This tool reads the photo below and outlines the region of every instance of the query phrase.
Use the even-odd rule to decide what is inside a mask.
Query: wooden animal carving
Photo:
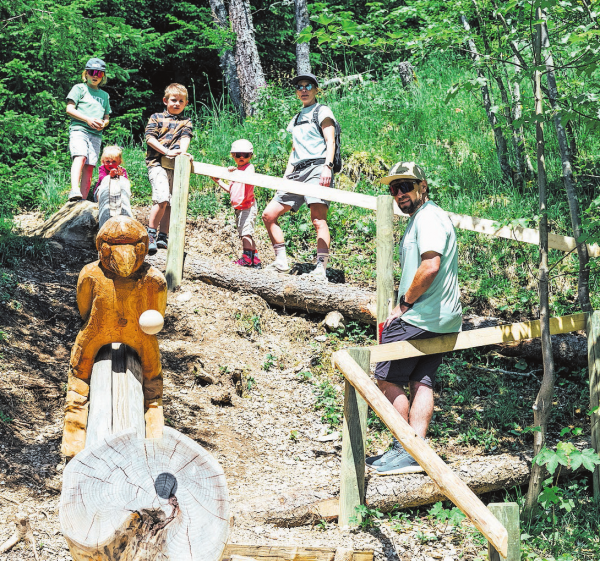
[[[77,304],[84,323],[72,347],[65,414],[65,424],[62,447],[62,453],[71,458],[85,447],[90,377],[96,355],[103,345],[119,342],[127,345],[137,352],[141,362],[145,408],[162,408],[163,379],[158,343],[155,335],[144,333],[140,327],[139,317],[148,310],[156,310],[164,315],[167,297],[166,281],[160,271],[144,262],[148,249],[148,236],[145,228],[132,218],[125,216],[116,216],[107,221],[98,233],[96,244],[101,260],[86,265],[80,273],[77,286]],[[149,425],[146,421],[146,433],[148,437]]]

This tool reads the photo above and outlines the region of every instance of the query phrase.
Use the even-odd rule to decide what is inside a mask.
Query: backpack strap
[[[320,134],[323,138],[324,139],[325,137],[319,122],[319,112],[321,105],[317,103],[317,104],[313,112],[313,115],[312,120]]]
[[[294,127],[298,125],[298,119],[300,118],[301,112],[298,112],[295,118],[294,123]]]

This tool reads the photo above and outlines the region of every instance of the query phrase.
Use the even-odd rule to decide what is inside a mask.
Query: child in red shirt
[[[98,202],[98,189],[104,178],[109,175],[113,178],[120,176],[128,179],[127,173],[124,167],[122,167],[122,151],[120,147],[113,145],[104,148],[101,158],[101,165],[99,168],[99,176],[98,181],[94,189],[94,201]]]
[[[228,183],[215,177],[211,178],[222,188],[229,193],[232,206],[235,210],[237,231],[242,241],[243,251],[242,257],[233,263],[246,267],[261,268],[261,262],[258,256],[253,236],[257,217],[257,206],[254,195],[254,185],[237,182]],[[254,167],[250,162],[253,156],[253,145],[247,140],[241,139],[234,142],[231,147],[231,155],[238,167],[232,166],[227,169],[231,172],[236,170],[254,172]]]

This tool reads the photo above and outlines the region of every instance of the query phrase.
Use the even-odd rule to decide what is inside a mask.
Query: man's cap
[[[253,146],[251,142],[245,139],[240,139],[232,143],[230,152],[234,153],[235,152],[240,152],[253,153]]]
[[[391,169],[388,175],[380,179],[381,183],[388,185],[393,181],[397,179],[412,179],[420,181],[427,180],[423,169],[414,162],[397,162]]]
[[[295,85],[300,81],[303,80],[307,80],[313,82],[318,88],[318,80],[316,76],[314,74],[310,73],[304,73],[293,78],[292,80],[292,84]]]
[[[85,68],[85,70],[93,70],[104,71],[106,70],[106,66],[104,61],[98,58],[92,58],[87,61]]]

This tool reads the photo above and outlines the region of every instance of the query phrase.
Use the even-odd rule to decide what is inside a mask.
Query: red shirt
[[[254,185],[245,184],[240,182],[231,182],[229,191],[231,203],[234,209],[239,210],[244,210],[250,208],[255,201],[254,192]],[[254,172],[254,166],[250,163],[243,166],[236,168],[241,171],[247,170],[250,172]]]

